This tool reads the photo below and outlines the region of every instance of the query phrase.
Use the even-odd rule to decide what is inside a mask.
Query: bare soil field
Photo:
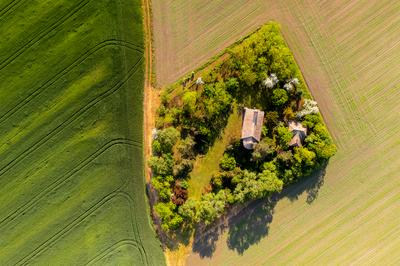
[[[337,155],[332,159],[325,173],[290,188],[275,200],[255,203],[227,221],[223,228],[210,231],[205,240],[195,243],[193,249],[187,260],[187,265],[217,265],[312,264],[316,265],[335,264],[399,264],[400,226],[398,218],[400,211],[400,124],[399,120],[400,106],[400,40],[400,2],[387,0],[379,1],[333,1],[293,0],[277,1],[213,0],[201,1],[153,0],[154,37],[157,83],[161,86],[174,81],[184,74],[202,65],[210,58],[238,39],[269,20],[277,20],[282,26],[283,33],[296,58],[311,91],[318,102],[326,122],[339,148]]]

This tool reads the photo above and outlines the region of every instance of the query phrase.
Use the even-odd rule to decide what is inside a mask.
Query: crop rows
[[[1,91],[0,104],[3,108],[0,114],[0,181],[2,185],[0,201],[2,208],[0,220],[0,265],[50,264],[100,264],[106,262],[117,264],[129,261],[146,265],[164,265],[163,255],[149,222],[145,190],[143,171],[142,110],[144,62],[144,48],[141,9],[141,3],[135,0],[105,1],[78,0],[36,3],[22,0],[14,0],[0,6],[0,22],[14,21],[28,10],[36,11],[30,15],[34,22],[25,21],[15,26],[12,38],[0,45],[0,83]],[[11,23],[0,24],[0,31],[9,33],[12,28],[1,28]],[[56,13],[48,12],[52,8]]]
[[[245,217],[269,217],[260,209],[251,209],[232,219],[229,227],[210,248],[217,247],[210,257],[203,257],[194,251],[188,258],[187,265],[263,265],[268,264],[283,265],[300,264],[315,265],[338,264],[399,264],[396,249],[400,248],[400,228],[396,214],[400,212],[398,174],[400,162],[399,150],[400,124],[398,118],[400,102],[398,67],[400,60],[400,43],[398,37],[400,30],[400,3],[392,1],[302,1],[296,0],[272,1],[191,1],[190,5],[184,1],[164,1],[156,0],[153,4],[154,14],[165,14],[162,19],[155,17],[155,30],[156,66],[158,82],[162,85],[178,79],[180,75],[202,64],[239,38],[271,19],[278,21],[282,26],[283,34],[292,50],[313,95],[319,103],[322,114],[339,148],[338,153],[328,165],[323,185],[318,192],[318,196],[311,204],[307,203],[308,191],[306,187],[312,185],[312,179],[287,191],[274,209],[271,220],[265,220],[265,227],[255,226]],[[217,17],[221,5],[226,10],[233,10],[230,15]],[[173,32],[173,37],[166,38],[165,31]],[[246,245],[242,255],[235,251]],[[192,45],[187,45],[194,37],[197,41]],[[263,234],[257,241],[251,236]],[[214,19],[214,27],[206,24]],[[215,41],[214,36],[221,36]]]

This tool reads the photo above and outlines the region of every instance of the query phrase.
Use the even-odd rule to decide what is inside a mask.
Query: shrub
[[[275,141],[279,146],[282,150],[284,150],[288,149],[290,140],[291,140],[293,135],[292,134],[287,127],[283,125],[280,125],[276,127],[274,131],[275,133],[274,138],[275,136]]]
[[[319,114],[309,114],[304,116],[303,115],[302,125],[306,127],[311,130],[313,129],[315,125],[322,122]]]
[[[266,137],[265,137],[256,145],[254,150],[252,153],[252,160],[258,162],[263,161],[274,153],[276,148],[274,140],[270,138]]]
[[[222,189],[228,189],[226,188],[232,189],[235,187],[232,185],[232,181],[233,177],[239,175],[241,172],[240,168],[236,168],[232,171],[225,171],[214,174],[211,180],[211,184],[213,189],[213,191],[218,191]]]
[[[282,89],[276,89],[273,91],[272,100],[273,105],[274,105],[278,107],[283,106],[286,102],[287,104],[288,98],[289,100],[286,90]]]
[[[233,196],[235,201],[243,203],[247,200],[259,199],[268,195],[273,192],[280,192],[283,186],[283,182],[277,177],[276,173],[268,170],[264,170],[264,171],[258,174],[244,170],[241,175],[236,176],[233,180],[236,186],[233,192]]]
[[[198,219],[208,225],[211,223],[222,214],[226,206],[229,199],[229,192],[226,190],[222,190],[217,193],[208,193],[202,196],[201,200],[199,204],[198,213]]]
[[[237,79],[235,78],[229,78],[226,82],[226,88],[229,93],[234,94],[239,90],[239,83]]]
[[[227,154],[224,154],[223,158],[220,160],[220,164],[219,164],[221,169],[227,171],[233,170],[236,166],[236,163],[235,158],[232,157]]]
[[[316,154],[317,158],[320,162],[328,160],[331,157],[336,153],[336,146],[332,143],[331,139],[327,136],[325,132],[318,132],[314,133],[313,133],[308,136],[307,137],[305,141],[308,148],[314,152]]]
[[[179,207],[178,211],[181,216],[186,220],[187,220],[187,223],[190,224],[199,222],[198,211],[199,206],[199,202],[195,200],[191,199],[188,199],[184,204]]]
[[[155,205],[154,208],[155,211],[160,218],[162,223],[161,224],[163,230],[167,231],[174,230],[179,228],[183,222],[183,218],[175,211],[176,207],[176,205],[171,202],[162,202]]]
[[[263,185],[260,189],[260,194],[262,197],[265,196],[270,193],[277,192],[281,192],[283,187],[283,181],[279,179],[275,172],[273,171],[268,170],[264,170],[259,174],[258,175],[259,182]]]
[[[174,180],[172,176],[164,176],[166,177],[159,176],[155,176],[151,178],[151,182],[153,186],[158,192],[158,194],[162,201],[169,201],[172,195],[171,184]]]
[[[162,149],[160,142],[157,140],[153,140],[152,143],[152,148],[153,154],[159,155],[160,153],[161,155]]]
[[[312,169],[315,164],[316,158],[316,154],[312,151],[311,151],[304,147],[297,147],[294,149],[294,153],[293,157],[295,162],[295,166],[300,169],[301,169],[301,173],[298,175],[307,175],[311,174]]]
[[[276,158],[277,160],[277,161],[281,167],[282,168],[289,167],[293,161],[293,155],[291,151],[286,151],[282,152],[279,152],[279,153]]]
[[[262,167],[262,170],[268,170],[272,172],[275,172],[276,174],[277,170],[276,162],[275,160],[273,161],[265,162]]]
[[[154,175],[158,175],[163,176],[172,175],[172,171],[174,163],[173,159],[171,155],[172,154],[164,154],[161,156],[155,156],[151,157],[149,161],[149,165],[151,168]]]
[[[180,138],[180,134],[178,130],[173,127],[168,127],[157,132],[156,140],[159,144],[159,147],[160,153],[170,153],[172,152],[172,148],[178,140]]]
[[[177,178],[178,178],[182,179],[187,177],[192,170],[193,168],[193,162],[190,160],[186,159],[182,159],[181,161],[176,164],[173,168],[173,175]]]
[[[188,112],[189,113],[193,113],[196,107],[197,96],[197,92],[195,91],[186,91],[182,97],[184,110]]]
[[[283,110],[284,120],[286,121],[293,120],[295,118],[295,114],[292,109],[291,107],[286,107],[284,111]]]
[[[191,136],[188,136],[184,139],[179,141],[177,145],[177,149],[180,154],[181,154],[182,158],[191,159],[193,159],[195,156],[194,148],[195,142]]]
[[[267,127],[271,129],[275,127],[279,124],[279,116],[278,112],[274,111],[270,111],[265,113],[265,123]]]

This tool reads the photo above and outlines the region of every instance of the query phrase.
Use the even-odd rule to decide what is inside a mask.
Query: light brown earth
[[[400,180],[399,176],[400,162],[400,2],[392,0],[283,0],[279,1],[233,0],[153,0],[154,37],[157,83],[164,85],[176,80],[182,75],[198,67],[227,46],[269,20],[274,19],[282,24],[282,31],[300,66],[311,91],[318,102],[327,124],[339,148],[337,155],[331,160],[317,198],[309,204],[306,200],[310,193],[306,191],[313,179],[289,190],[288,195],[277,202],[273,213],[262,209],[262,203],[255,205],[231,221],[230,226],[219,236],[211,257],[202,257],[195,251],[188,257],[187,265],[274,265],[306,264],[317,265],[336,264],[400,264]]]
[[[152,135],[152,131],[155,126],[156,111],[160,102],[160,91],[152,87],[153,67],[153,58],[152,35],[151,6],[150,0],[143,0],[142,3],[144,12],[145,42],[145,53],[146,57],[145,66],[144,99],[144,134],[145,150],[144,148],[146,162],[150,158],[152,150],[151,147]],[[146,163],[145,172],[146,182],[150,182],[151,170]]]

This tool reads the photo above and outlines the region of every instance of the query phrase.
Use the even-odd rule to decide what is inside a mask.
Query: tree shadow
[[[253,202],[246,208],[236,216],[231,218],[229,222],[229,230],[227,242],[229,249],[233,250],[240,254],[241,254],[252,245],[258,242],[269,233],[269,225],[272,221],[273,218],[274,208],[277,202],[277,197],[270,197],[270,198]]]
[[[320,189],[324,183],[324,178],[326,174],[326,168],[329,162],[325,162],[320,168],[315,170],[314,173],[297,183],[290,186],[281,193],[281,198],[285,197],[290,199],[291,201],[298,200],[299,196],[306,192],[307,194],[306,203],[310,204],[316,200]]]
[[[216,244],[220,236],[227,228],[227,226],[220,218],[216,224],[208,227],[200,226],[196,228],[194,236],[194,243],[193,241],[192,251],[199,254],[201,258],[206,257],[212,257],[213,254],[216,248]]]
[[[273,195],[266,199],[257,200],[250,203],[245,206],[235,206],[229,209],[227,213],[217,221],[217,224],[210,227],[200,227],[196,229],[192,251],[197,253],[202,257],[212,257],[218,240],[223,233],[228,230],[227,244],[230,249],[235,251],[239,254],[243,254],[248,248],[257,243],[267,236],[269,232],[269,227],[273,219],[274,209],[278,201],[284,198],[287,198],[292,201],[298,200],[303,193],[307,193],[306,203],[311,204],[317,199],[319,190],[323,186],[326,170],[327,162],[310,176],[300,181],[285,188],[281,193]]]

